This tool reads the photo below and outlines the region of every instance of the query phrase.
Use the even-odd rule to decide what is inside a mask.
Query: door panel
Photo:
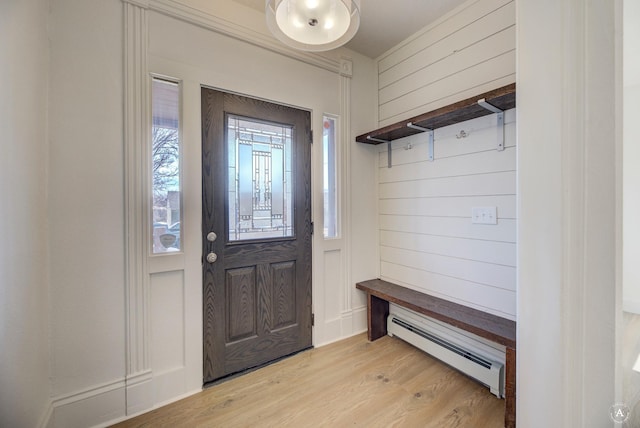
[[[257,287],[256,268],[253,266],[244,268],[228,269],[226,272],[226,287],[227,305],[226,312],[228,315],[227,323],[228,329],[227,343],[233,343],[249,337],[257,336],[257,325],[255,317],[257,310],[256,306],[258,293]]]
[[[202,88],[203,189],[203,249],[204,379],[205,383],[260,365],[307,348],[311,346],[311,162],[310,112],[206,88]],[[216,233],[215,239],[207,239],[210,232]]]
[[[272,303],[271,301],[272,313],[272,328],[275,330],[290,326],[295,323],[297,318],[296,314],[297,300],[295,283],[296,275],[294,261],[273,264],[271,267]]]

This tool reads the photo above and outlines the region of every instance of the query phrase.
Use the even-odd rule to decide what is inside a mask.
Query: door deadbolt
[[[210,242],[214,242],[217,238],[217,234],[214,232],[209,232],[206,237],[206,239]]]

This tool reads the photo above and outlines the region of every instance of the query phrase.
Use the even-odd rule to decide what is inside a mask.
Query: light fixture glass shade
[[[347,42],[354,36],[358,29],[360,21],[360,0],[266,0],[266,9],[267,25],[274,36],[284,43],[297,49],[309,51],[324,51],[336,48]]]

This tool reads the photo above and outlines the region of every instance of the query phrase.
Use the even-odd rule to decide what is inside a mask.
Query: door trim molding
[[[340,223],[344,245],[341,250],[343,261],[345,283],[343,293],[343,311],[352,309],[352,300],[353,290],[351,276],[351,243],[352,239],[351,216],[351,178],[349,165],[351,165],[351,146],[353,145],[348,143],[354,140],[351,134],[351,117],[350,113],[351,109],[351,74],[353,66],[352,61],[342,58],[341,61],[341,69],[349,74],[345,74],[341,73],[339,78],[340,82],[340,107],[341,111],[340,128],[341,151],[340,156],[340,174],[338,186],[342,200],[340,206],[340,216],[342,220]]]
[[[148,23],[147,10],[137,2],[124,1],[124,121],[125,192],[125,226],[126,336],[126,389],[150,387],[152,378],[150,365],[149,344],[150,330],[148,309],[149,299],[149,271],[147,261],[147,248],[146,244],[148,235],[146,214],[148,210],[148,181],[147,148],[150,137],[150,114],[149,77],[147,56],[148,42]],[[126,410],[128,414],[153,407],[152,394],[126,394]],[[130,396],[140,397],[142,402],[133,403]]]

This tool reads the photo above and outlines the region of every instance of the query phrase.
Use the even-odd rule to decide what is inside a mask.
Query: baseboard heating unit
[[[496,361],[457,341],[452,341],[443,334],[444,330],[441,326],[434,324],[437,328],[430,332],[427,324],[413,321],[408,317],[404,319],[395,314],[390,314],[387,320],[387,330],[389,335],[397,337],[411,344],[489,387],[491,392],[499,398],[504,397],[504,364]]]

